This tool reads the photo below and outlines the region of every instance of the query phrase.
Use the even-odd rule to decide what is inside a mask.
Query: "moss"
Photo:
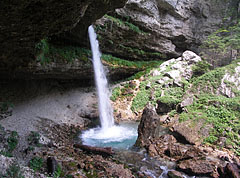
[[[29,163],[29,167],[35,171],[39,171],[43,166],[43,159],[39,157],[35,157],[31,159]]]
[[[140,89],[136,96],[133,100],[131,108],[132,111],[137,111],[141,110],[146,106],[149,101],[150,94],[150,90],[148,90],[146,89],[147,81],[145,81],[140,84]]]
[[[147,33],[143,31],[137,26],[133,24],[128,21],[125,21],[121,19],[108,15],[104,15],[104,17],[112,21],[116,24],[120,26],[126,26],[131,30],[139,34],[147,34]]]
[[[112,94],[110,98],[112,101],[116,101],[119,96],[120,96],[121,92],[120,87],[117,87],[113,89]]]
[[[201,94],[196,96],[193,104],[186,107],[187,112],[180,113],[180,121],[185,121],[191,119],[204,119],[205,124],[212,125],[209,136],[204,139],[204,143],[206,143],[218,145],[218,139],[221,137],[225,137],[229,142],[224,144],[226,145],[231,143],[231,145],[236,153],[240,145],[240,138],[238,133],[240,132],[240,97],[230,98],[223,96],[214,95],[209,93],[204,93],[206,94]]]
[[[158,58],[165,59],[166,57],[166,55],[164,54],[162,54],[158,52],[150,52],[142,50],[143,49],[134,48],[122,45],[121,43],[120,45],[118,46],[128,52],[137,55],[135,54],[143,56],[148,56],[152,58]]]
[[[192,67],[193,74],[193,78],[194,77],[200,76],[210,71],[210,67],[211,65],[206,61],[203,60],[199,62]]]
[[[84,63],[90,63],[89,59],[88,59],[91,55],[91,51],[86,49],[74,46],[57,46],[49,43],[47,39],[42,39],[38,44],[37,43],[35,48],[36,50],[35,54],[36,56],[36,60],[42,64],[43,65],[44,65],[51,62],[58,62],[56,61],[70,63],[77,59],[83,62]]]
[[[103,60],[111,64],[116,67],[124,67],[137,68],[142,70],[147,68],[156,66],[161,64],[164,61],[130,61],[123,59],[115,57],[111,55],[109,55],[103,54],[102,56],[102,60]]]

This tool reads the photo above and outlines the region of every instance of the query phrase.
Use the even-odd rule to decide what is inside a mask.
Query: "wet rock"
[[[170,177],[168,178],[183,178],[186,176],[183,176],[180,172],[173,170],[170,171],[169,170],[167,175]]]
[[[140,123],[138,127],[138,136],[137,140],[135,144],[137,146],[144,146],[148,143],[150,138],[155,138],[157,134],[157,129],[159,125],[160,121],[159,117],[156,112],[155,108],[151,105],[147,105],[143,111],[143,112]]]
[[[200,159],[187,159],[189,160],[179,161],[181,162],[177,165],[179,169],[186,173],[187,174],[192,175],[209,176],[214,172],[214,165],[212,165],[209,161]]]

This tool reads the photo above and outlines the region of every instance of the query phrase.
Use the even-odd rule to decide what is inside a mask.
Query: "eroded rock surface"
[[[218,29],[227,13],[226,9],[237,6],[237,2],[235,1],[220,2],[216,3],[212,1],[202,0],[195,0],[191,1],[187,0],[176,0],[172,1],[166,0],[151,0],[147,1],[141,0],[128,0],[128,1],[124,8],[119,9],[109,15],[113,17],[105,16],[96,23],[99,35],[101,36],[100,41],[101,47],[105,53],[106,52],[129,59],[144,59],[144,60],[168,58],[173,57],[180,56],[182,52],[188,49],[194,50],[197,53],[199,46],[206,37],[214,31]]]

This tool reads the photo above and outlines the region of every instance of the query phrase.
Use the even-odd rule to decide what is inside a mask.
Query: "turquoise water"
[[[111,147],[117,149],[128,149],[132,147],[136,141],[138,135],[137,130],[138,123],[120,123],[119,125],[115,125],[111,127],[106,129],[100,128],[101,127],[97,128],[90,129],[82,133],[80,137],[84,145],[94,146],[103,147]]]

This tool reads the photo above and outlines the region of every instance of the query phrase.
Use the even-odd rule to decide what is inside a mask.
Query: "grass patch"
[[[204,143],[213,144],[218,145],[219,138],[222,137],[226,138],[225,147],[232,147],[236,154],[240,155],[239,149],[240,147],[240,135],[239,137],[240,129],[240,97],[230,98],[223,96],[214,95],[207,93],[206,93],[195,96],[195,102],[191,105],[186,107],[187,111],[180,114],[180,121],[185,121],[191,119],[204,119],[206,124],[212,125],[209,136],[204,139]]]
[[[157,66],[158,66],[164,61],[130,61],[122,59],[115,57],[114,57],[111,55],[109,55],[103,54],[102,57],[103,60],[113,65],[117,68],[118,67],[126,67],[137,68],[142,70],[150,67],[151,68]]]
[[[35,157],[31,159],[29,163],[29,167],[35,171],[39,171],[43,166],[43,159],[39,157]]]
[[[150,90],[148,90],[147,91],[146,86],[148,82],[149,81],[142,81],[140,85],[140,89],[136,96],[133,100],[131,108],[132,111],[136,111],[136,112],[140,110],[144,109],[144,108],[147,104],[149,101],[150,94]]]
[[[137,33],[142,34],[147,34],[147,33],[143,31],[137,26],[133,24],[128,21],[125,21],[120,19],[106,14],[105,16],[104,14],[104,17],[112,21],[119,26],[126,26],[131,30]]]

